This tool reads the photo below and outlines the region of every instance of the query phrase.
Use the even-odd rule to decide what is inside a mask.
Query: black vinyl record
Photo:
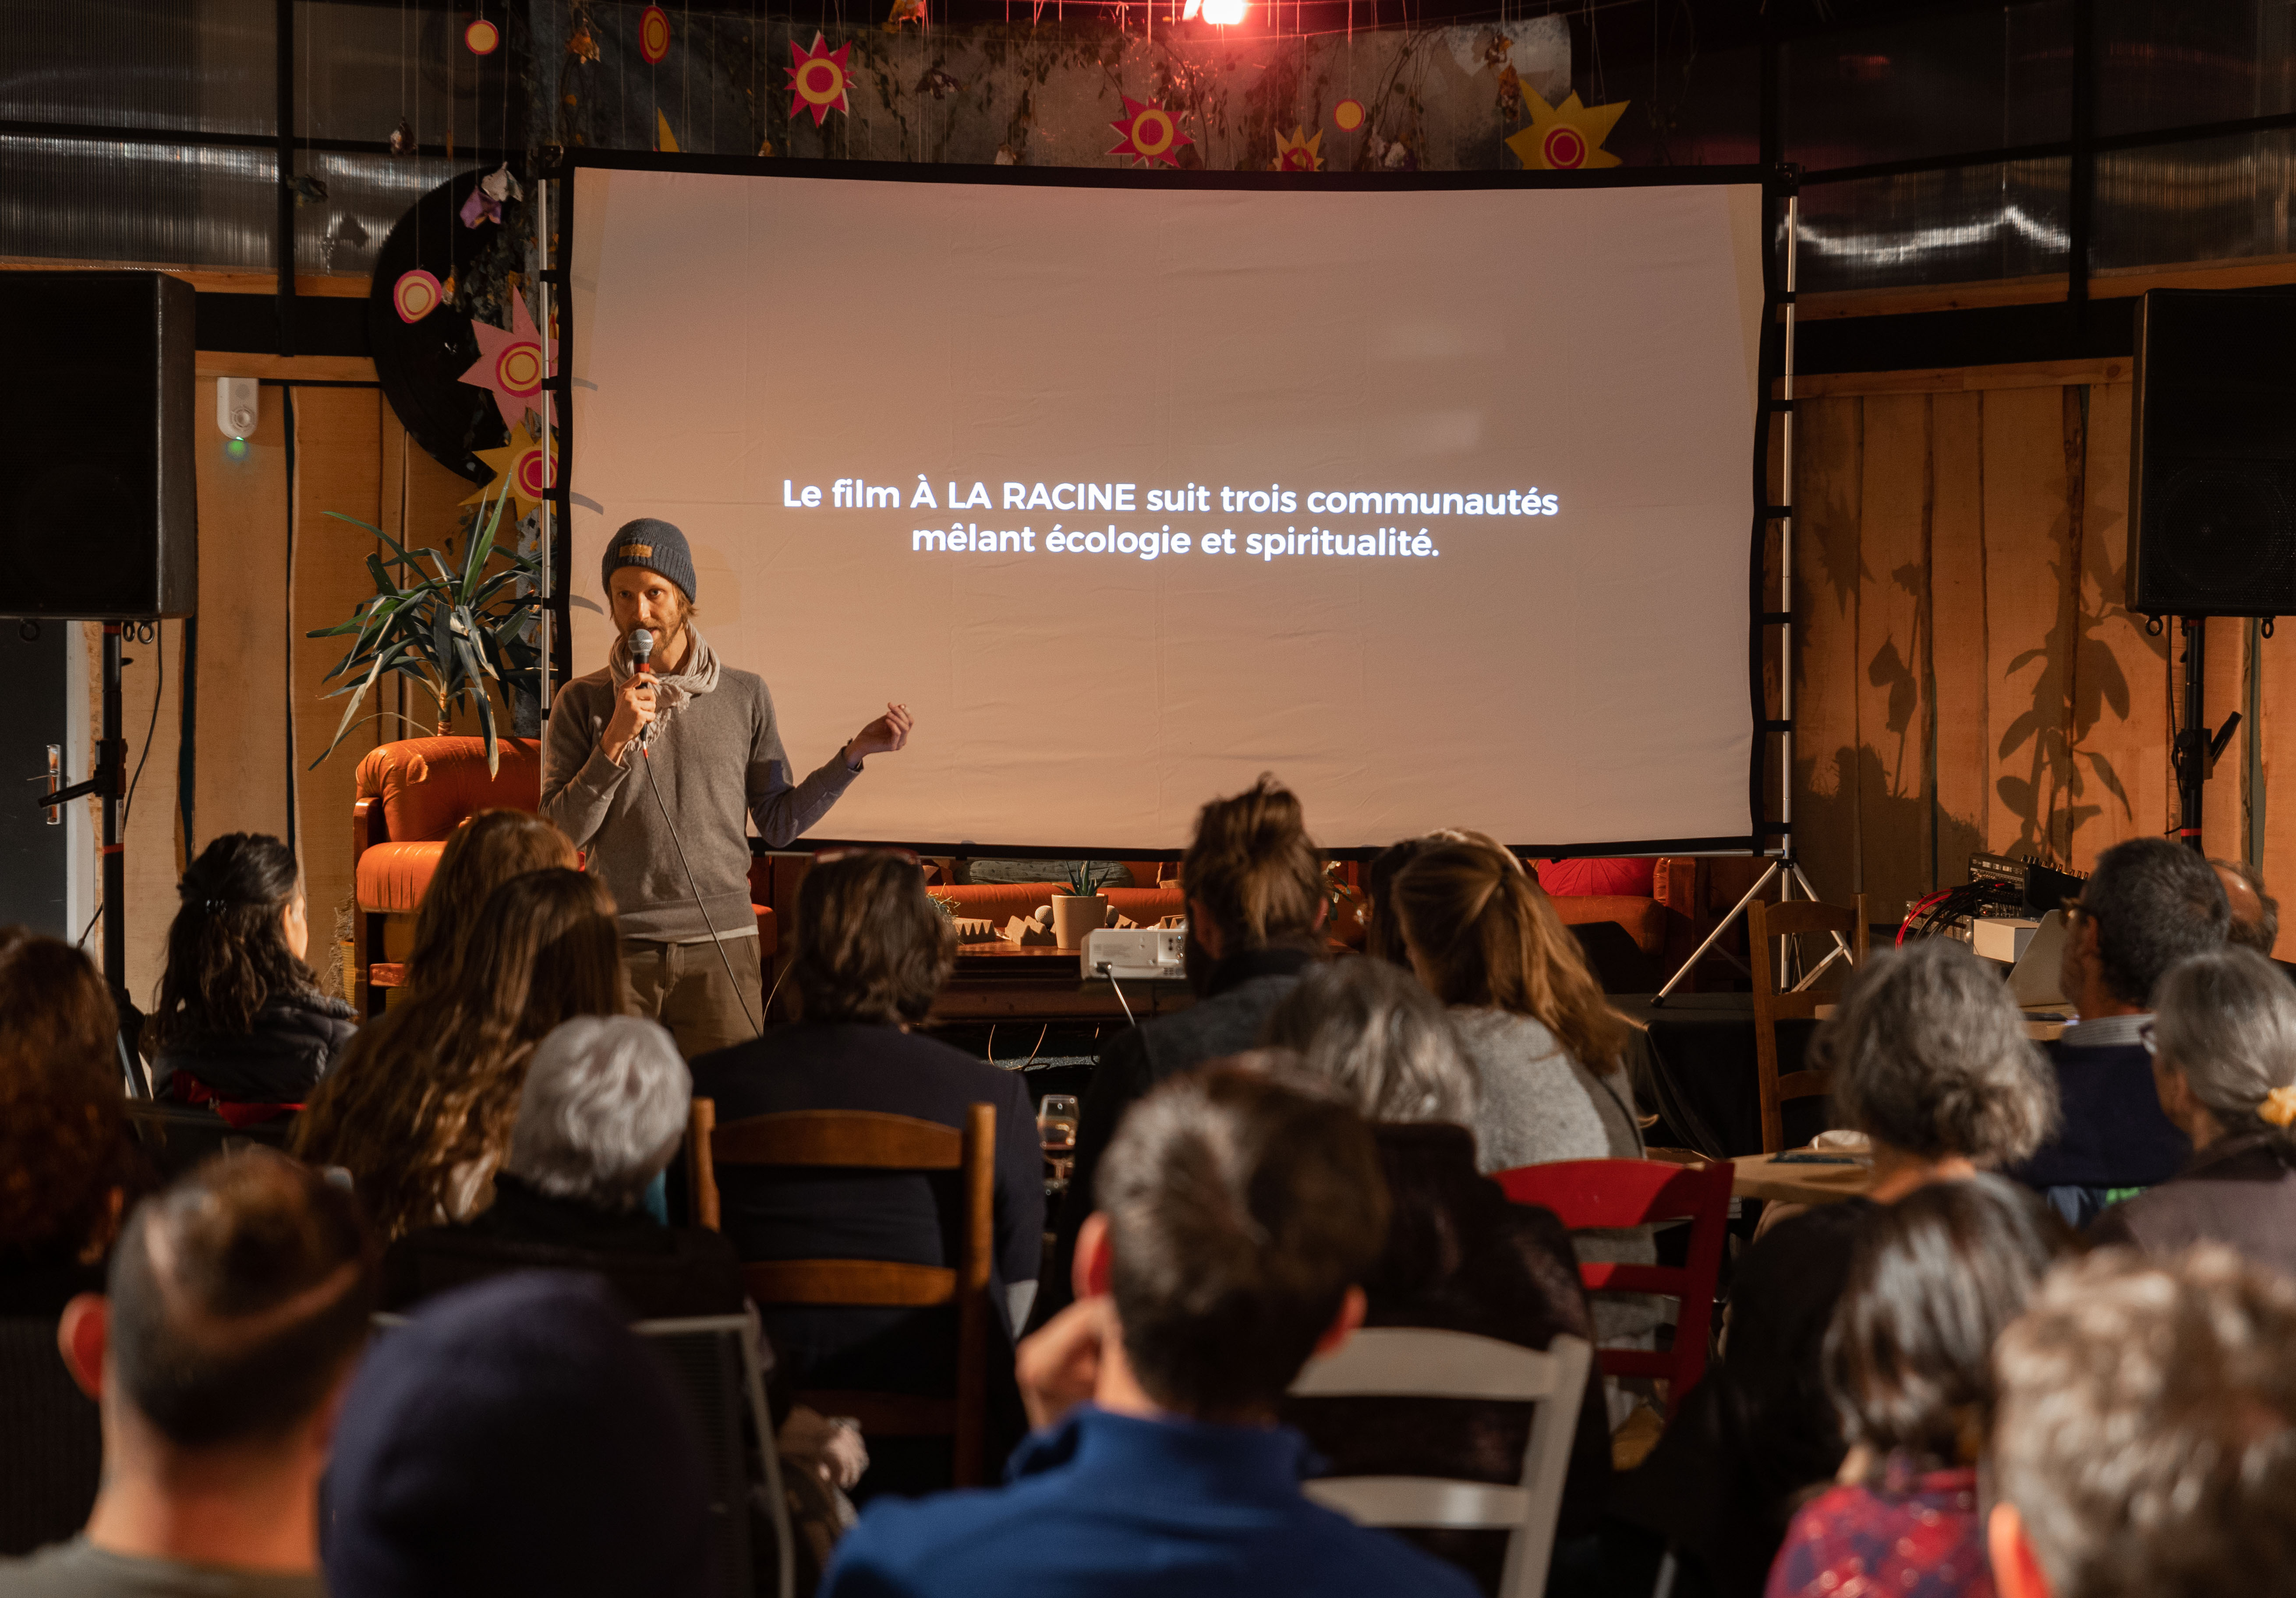
[[[504,269],[516,269],[515,244],[503,224],[482,219],[475,228],[463,225],[459,209],[486,173],[475,170],[457,176],[424,194],[392,227],[378,255],[368,310],[370,338],[379,383],[401,422],[428,455],[473,483],[491,481],[493,473],[474,452],[501,447],[509,437],[489,389],[460,381],[480,356],[469,313],[456,308],[455,300],[500,307],[507,303],[500,279]],[[453,283],[458,291],[415,323],[401,319],[394,294],[401,275],[418,268],[427,270],[443,284]],[[518,208],[513,202],[504,207],[506,222]]]

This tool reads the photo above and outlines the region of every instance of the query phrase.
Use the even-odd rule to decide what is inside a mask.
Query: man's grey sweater
[[[768,847],[784,847],[818,821],[854,780],[840,752],[800,783],[792,783],[768,691],[761,677],[727,668],[713,691],[691,699],[661,725],[647,755],[632,746],[619,765],[606,758],[599,744],[616,701],[611,675],[606,668],[568,682],[558,693],[547,725],[540,810],[588,855],[586,868],[615,895],[624,937],[679,942],[756,931],[748,875],[752,856],[744,824],[745,810]],[[666,805],[707,914],[706,925],[662,815]],[[641,763],[649,764],[662,802],[657,802]]]

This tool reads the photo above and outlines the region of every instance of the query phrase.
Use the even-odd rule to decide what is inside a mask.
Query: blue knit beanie
[[[611,578],[617,569],[637,567],[655,571],[676,585],[690,603],[697,600],[696,582],[690,550],[685,536],[677,527],[656,518],[642,518],[627,522],[614,534],[604,553],[602,564],[602,587],[611,588]]]

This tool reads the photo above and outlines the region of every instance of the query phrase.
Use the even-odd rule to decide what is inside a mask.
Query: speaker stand
[[[102,800],[102,908],[104,925],[102,968],[108,984],[117,992],[125,992],[124,846],[120,836],[121,802],[125,793],[126,749],[122,733],[122,623],[106,620],[103,627],[101,733],[93,774],[81,783],[35,796],[41,807],[51,808],[84,796],[97,795]]]
[[[2178,620],[2185,647],[2183,664],[2184,691],[2181,722],[2172,746],[2172,766],[2177,777],[2180,805],[2179,837],[2191,849],[2205,853],[2202,834],[2202,788],[2243,717],[2235,710],[2212,735],[2204,718],[2202,700],[2205,674],[2205,618],[2184,617]]]

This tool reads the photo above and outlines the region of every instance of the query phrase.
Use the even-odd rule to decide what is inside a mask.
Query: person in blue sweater
[[[1349,1108],[1242,1068],[1221,1067],[1174,1078],[1136,1105],[1108,1150],[1076,1251],[1078,1299],[1021,1347],[1018,1376],[1036,1430],[1011,1459],[1004,1487],[873,1504],[840,1545],[820,1589],[825,1598],[1187,1594],[1194,1598],[1386,1595],[1470,1598],[1478,1589],[1459,1569],[1309,1502],[1299,1486],[1313,1462],[1300,1434],[1275,1422],[1275,1405],[1309,1357],[1343,1344],[1365,1312],[1359,1281],[1382,1250],[1389,1203],[1371,1131]]]

